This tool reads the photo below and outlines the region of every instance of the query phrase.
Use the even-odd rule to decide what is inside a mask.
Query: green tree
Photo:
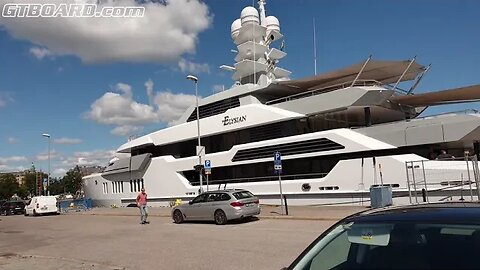
[[[68,171],[64,177],[62,179],[66,193],[75,194],[82,189],[82,176],[80,172],[80,170],[78,166],[76,166],[76,167]]]
[[[40,195],[42,194],[38,194],[38,182],[37,177],[39,177],[42,179],[47,178],[47,174],[46,174],[42,172],[29,172],[25,174],[25,187],[28,193],[32,195]]]
[[[54,179],[50,179],[50,184],[49,188],[50,192],[50,195],[56,195],[61,194],[65,192],[65,187],[63,179],[59,179],[53,178]]]
[[[25,174],[25,182],[24,186],[28,193],[33,195],[37,195],[37,177],[35,172],[30,172]]]
[[[30,193],[27,189],[25,185],[20,185],[22,186],[19,186],[16,192],[16,193],[20,198],[25,199],[27,198]]]
[[[0,199],[8,199],[12,197],[17,191],[19,187],[19,186],[15,177],[13,174],[8,173],[6,174],[1,174],[0,177]]]

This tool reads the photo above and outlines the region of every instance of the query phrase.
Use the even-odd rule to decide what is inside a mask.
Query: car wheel
[[[33,210],[33,216],[38,216],[38,215],[36,211],[37,210]]]
[[[217,210],[214,215],[215,223],[218,225],[223,225],[227,223],[227,218],[225,212],[221,210]]]
[[[173,217],[174,223],[178,224],[183,223],[184,219],[183,215],[180,210],[175,210],[173,214]]]
[[[243,220],[245,222],[250,222],[254,220],[254,217],[252,216],[247,216],[249,217],[244,217]]]
[[[28,215],[27,211],[24,211],[24,216],[28,216]]]

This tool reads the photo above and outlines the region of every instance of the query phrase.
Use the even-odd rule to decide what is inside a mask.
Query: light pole
[[[50,195],[49,184],[50,186],[50,143],[51,135],[46,133],[45,133],[41,136],[48,138],[48,167],[47,184],[47,195]]]
[[[198,80],[197,76],[189,75],[185,78],[192,81],[195,83],[196,108],[197,122],[197,138],[198,142],[197,153],[199,160],[199,167],[200,169],[202,164],[201,153],[202,152],[200,134],[200,120],[199,115],[198,94]],[[203,191],[203,184],[202,173],[201,168],[199,171],[200,189],[201,194]]]

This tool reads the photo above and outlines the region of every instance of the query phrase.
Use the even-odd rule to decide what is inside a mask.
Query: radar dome
[[[240,28],[241,28],[241,19],[238,19],[234,21],[231,26],[231,35],[232,39],[234,39],[238,36]]]
[[[267,31],[272,30],[277,30],[275,31],[280,32],[280,27],[279,20],[274,16],[269,16],[265,18],[266,25],[267,27]]]
[[[255,24],[259,24],[259,16],[258,12],[254,7],[248,6],[241,11],[241,24],[242,26],[246,24],[252,23]]]

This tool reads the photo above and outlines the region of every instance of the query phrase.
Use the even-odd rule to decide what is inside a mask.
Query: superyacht
[[[413,94],[429,67],[418,64],[415,59],[400,61],[380,61],[369,57],[364,61],[335,71],[295,80],[289,78],[291,72],[278,66],[280,60],[287,55],[283,50],[279,19],[273,16],[266,16],[265,0],[260,0],[258,9],[246,6],[231,26],[231,37],[237,47],[234,65],[220,68],[231,71],[234,84],[231,88],[204,98],[185,112],[176,125],[130,140],[117,149],[117,153],[128,156],[113,159],[103,172],[84,177],[84,192],[97,206],[130,205],[142,187],[147,189],[151,205],[165,206],[178,199],[189,200],[204,190],[241,188],[249,190],[258,196],[264,204],[279,204],[279,181],[274,169],[273,153],[277,151],[282,155],[281,185],[290,205],[358,204],[367,201],[370,187],[377,185],[389,185],[393,188],[394,203],[405,203],[424,186],[429,192],[429,200],[441,200],[471,193],[479,174],[472,170],[474,162],[469,165],[469,158],[479,156],[480,114],[473,112],[449,113],[426,117],[419,116],[430,106],[480,101],[480,85],[469,86],[420,94]],[[432,155],[443,150],[463,160],[433,160]],[[211,174],[205,175],[197,165],[206,161],[211,165]],[[412,184],[413,171],[425,178]],[[400,89],[400,85],[409,85],[409,89]],[[198,133],[203,147],[198,147]]]

